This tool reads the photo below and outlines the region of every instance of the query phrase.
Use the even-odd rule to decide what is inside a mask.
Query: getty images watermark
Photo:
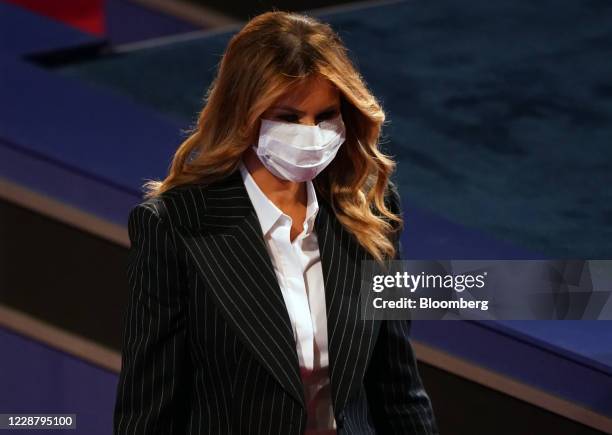
[[[363,319],[488,320],[612,320],[612,260],[397,260],[389,263],[389,268],[383,269],[375,261],[363,261],[361,271],[361,306]]]

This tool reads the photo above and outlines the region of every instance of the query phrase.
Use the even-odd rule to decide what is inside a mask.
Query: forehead
[[[333,104],[339,100],[340,92],[334,84],[325,77],[315,76],[297,84],[280,97],[275,103],[275,105],[285,105],[300,108],[307,108],[311,106],[326,105]]]

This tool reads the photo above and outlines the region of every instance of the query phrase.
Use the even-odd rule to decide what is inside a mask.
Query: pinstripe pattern
[[[295,344],[290,321],[257,218],[240,174],[237,170],[225,179],[207,186],[195,185],[175,187],[158,198],[147,200],[133,208],[129,215],[128,226],[131,243],[127,267],[130,289],[124,320],[122,362],[114,414],[114,434],[303,434],[306,421],[303,393]],[[327,203],[319,197],[320,208],[315,221],[324,279],[328,321],[329,365],[332,397],[339,434],[433,434],[437,431],[429,399],[422,386],[408,339],[409,321],[362,321],[360,317],[360,260],[372,258],[339,223]],[[399,197],[394,189],[389,205],[399,212]]]

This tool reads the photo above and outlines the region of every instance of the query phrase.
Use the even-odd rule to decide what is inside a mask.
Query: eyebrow
[[[274,109],[279,109],[288,111],[301,115],[303,115],[305,112],[299,110],[289,106],[283,105],[273,106]],[[322,110],[319,114],[328,112],[332,110],[334,110],[338,108],[338,104],[334,104]]]

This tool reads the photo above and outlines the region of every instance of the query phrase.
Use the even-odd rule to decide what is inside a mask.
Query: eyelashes
[[[322,114],[317,117],[317,123],[324,120],[330,119],[338,115],[340,113],[336,111],[330,111],[332,112],[327,112]],[[298,116],[294,114],[286,114],[284,115],[279,115],[278,114],[277,119],[282,120],[288,122],[297,122],[298,118]]]

